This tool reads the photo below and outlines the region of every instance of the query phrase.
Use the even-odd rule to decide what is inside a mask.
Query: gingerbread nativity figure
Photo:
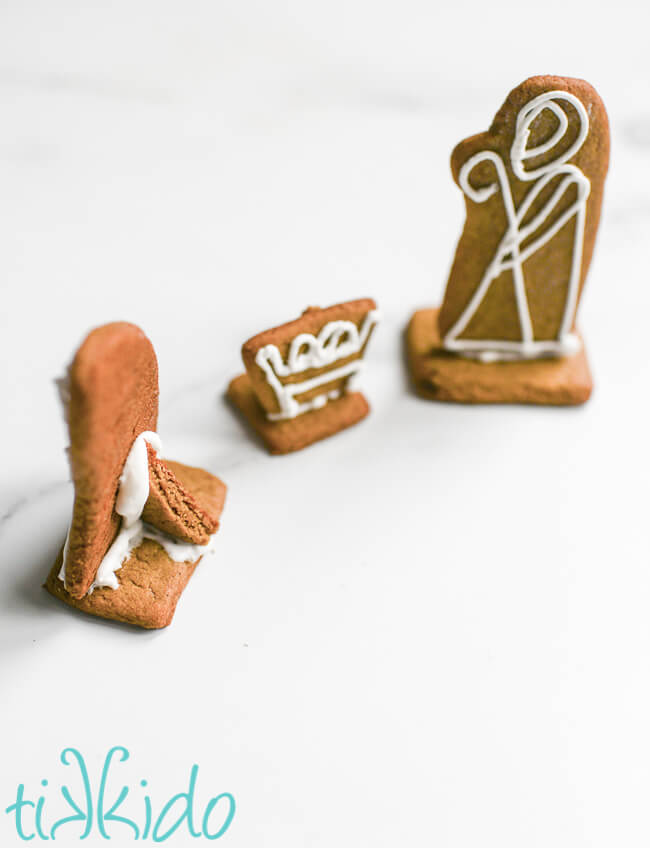
[[[324,308],[310,307],[296,320],[263,332],[244,342],[242,356],[246,371],[231,381],[227,394],[232,403],[262,439],[272,454],[284,454],[301,449],[361,421],[369,413],[369,406],[363,394],[356,387],[367,345],[379,319],[376,303],[371,299],[359,299]]]
[[[79,348],[60,386],[69,432],[69,457],[74,488],[73,513],[67,539],[44,585],[53,596],[87,613],[150,629],[166,627],[171,621],[180,596],[203,554],[209,552],[224,504],[226,488],[222,481],[206,471],[159,458],[161,443],[155,431],[158,414],[158,366],[153,346],[137,326],[121,322],[104,325],[92,331]]]
[[[413,382],[419,394],[429,399],[473,403],[523,403],[574,405],[587,401],[593,385],[584,345],[574,320],[593,253],[609,159],[609,129],[606,111],[598,93],[584,80],[541,75],[526,80],[509,94],[488,131],[464,140],[452,151],[451,164],[454,179],[465,195],[466,217],[440,309],[422,309],[413,315],[406,333],[407,356]]]

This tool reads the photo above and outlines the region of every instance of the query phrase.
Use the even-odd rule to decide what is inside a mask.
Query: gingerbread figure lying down
[[[159,458],[160,440],[155,432],[158,412],[158,367],[153,347],[140,328],[128,323],[112,323],[93,330],[80,347],[61,386],[70,437],[69,457],[75,492],[72,520],[66,541],[44,585],[50,593],[70,605],[91,614],[148,628],[163,628],[171,622],[179,598],[203,554],[209,552],[225,501],[226,488],[222,481],[203,470]]]

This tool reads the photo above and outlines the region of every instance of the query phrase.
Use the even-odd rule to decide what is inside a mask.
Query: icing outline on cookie
[[[576,165],[567,164],[582,146],[589,132],[589,118],[584,105],[578,97],[566,91],[556,90],[541,94],[525,104],[517,115],[515,137],[509,153],[514,174],[522,181],[537,180],[519,207],[515,207],[503,158],[495,151],[483,150],[470,157],[459,170],[459,184],[466,196],[478,203],[484,202],[500,190],[508,222],[507,229],[468,304],[443,339],[443,346],[452,352],[486,361],[573,355],[581,348],[577,334],[570,332],[576,310],[583,248],[587,198],[590,191],[590,181]],[[525,288],[523,262],[543,246],[575,215],[575,231],[570,276],[564,311],[557,338],[553,340],[535,340]],[[493,282],[506,270],[512,271],[522,341],[471,339],[459,339],[478,309]],[[578,136],[567,150],[546,164],[527,172],[524,167],[525,161],[549,151],[564,137],[569,124],[566,112],[557,104],[558,99],[574,106],[580,121]],[[527,148],[531,124],[545,110],[550,110],[558,120],[558,126],[549,139],[533,148]],[[522,249],[522,242],[547,221],[564,195],[572,186],[576,186],[577,198],[544,232]],[[491,162],[496,169],[497,181],[487,186],[474,189],[468,180],[473,170],[481,162]],[[522,227],[521,223],[535,200],[551,181],[560,175],[564,176],[548,201],[529,223]]]
[[[379,310],[370,310],[365,316],[360,330],[353,321],[340,320],[329,322],[322,327],[317,336],[309,333],[300,333],[290,343],[286,364],[278,347],[273,344],[266,345],[257,352],[255,362],[264,372],[268,382],[274,391],[281,412],[267,413],[268,420],[279,420],[293,418],[308,411],[322,408],[329,401],[340,397],[341,393],[337,388],[300,403],[295,397],[336,380],[349,377],[346,390],[362,370],[363,362],[359,359],[298,383],[282,383],[281,379],[316,368],[323,368],[361,352],[369,338],[371,332],[380,320]]]

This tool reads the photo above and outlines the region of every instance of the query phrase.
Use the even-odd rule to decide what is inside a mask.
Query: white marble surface
[[[629,848],[648,845],[650,781],[650,573],[648,558],[648,234],[650,230],[650,106],[646,35],[650,16],[635,2],[620,2],[606,15],[587,2],[531,5],[332,2],[11,2],[0,8],[0,386],[3,453],[0,493],[0,708],[4,731],[0,789],[1,844],[19,844],[6,814],[20,781],[35,793],[45,776],[54,788],[66,777],[56,759],[64,746],[79,747],[96,771],[109,746],[126,745],[132,754],[131,782],[147,776],[156,804],[183,788],[191,763],[200,764],[202,796],[231,790],[239,807],[223,845],[295,848],[330,846]],[[462,201],[448,174],[448,153],[460,138],[485,128],[510,87],[540,70],[585,77],[597,85],[610,111],[614,149],[602,227],[581,316],[598,387],[583,409],[459,408],[420,402],[407,389],[399,336],[413,308],[438,302],[462,219]],[[142,325],[157,349],[161,374],[160,430],[168,455],[215,471],[230,485],[216,556],[200,565],[167,632],[142,633],[78,616],[50,599],[40,586],[66,530],[71,501],[62,417],[53,384],[88,328],[118,318]],[[305,306],[365,295],[377,297],[386,318],[370,352],[366,385],[374,413],[363,425],[295,456],[272,459],[256,446],[221,398],[228,379],[240,370],[239,345],[252,333],[292,317]],[[112,845],[132,844],[130,830],[116,828]]]

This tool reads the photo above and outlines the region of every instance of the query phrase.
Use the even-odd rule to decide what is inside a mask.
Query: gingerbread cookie
[[[594,248],[609,157],[609,129],[605,107],[595,90],[583,80],[546,76],[529,78],[509,94],[488,132],[464,140],[453,151],[451,162],[454,179],[465,194],[466,218],[440,310],[422,310],[414,315],[407,331],[407,348],[411,372],[418,392],[433,399],[472,402],[510,402],[578,405],[589,397],[592,383],[583,342],[575,326],[576,313]]]
[[[92,331],[78,350],[62,386],[70,437],[69,455],[75,492],[72,520],[66,543],[46,582],[46,588],[59,599],[89,613],[150,628],[169,625],[179,597],[201,556],[208,551],[224,505],[225,485],[208,472],[158,458],[161,442],[155,431],[158,409],[157,361],[152,346],[139,328],[127,323],[113,323]]]
[[[247,372],[232,380],[227,395],[265,442],[271,453],[282,454],[300,449],[360,421],[368,414],[369,407],[362,393],[353,390],[353,382],[360,372],[366,347],[379,318],[375,302],[370,299],[362,299],[336,305],[325,309],[310,307],[296,320],[256,335],[242,346],[242,356]]]
[[[159,458],[151,445],[147,444],[149,468],[149,495],[142,512],[142,519],[149,524],[178,539],[197,545],[206,545],[219,527],[218,518],[222,511],[225,500],[226,487],[221,481],[201,469],[191,468],[169,460],[164,461]],[[212,491],[208,494],[205,489],[203,506],[190,490],[202,477],[216,480],[216,484],[211,484]]]

